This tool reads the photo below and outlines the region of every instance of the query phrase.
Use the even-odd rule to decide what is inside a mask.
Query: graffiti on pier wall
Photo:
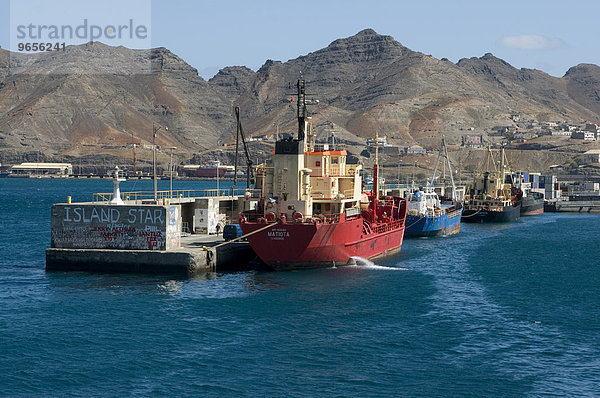
[[[180,206],[165,206],[143,205],[139,206],[71,204],[67,205],[53,205],[52,212],[52,219],[51,246],[58,248],[104,249],[159,250],[165,250],[179,246],[181,224],[180,213]]]

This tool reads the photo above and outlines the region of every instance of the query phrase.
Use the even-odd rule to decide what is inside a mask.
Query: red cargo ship
[[[346,164],[347,153],[343,148],[329,144],[315,145],[313,135],[308,123],[304,82],[301,78],[297,83],[298,95],[298,138],[277,140],[273,158],[270,162],[257,168],[256,188],[260,190],[260,198],[257,209],[240,213],[240,225],[255,253],[270,267],[276,270],[325,267],[352,263],[352,257],[372,258],[400,248],[403,241],[406,213],[406,199],[395,196],[380,196],[376,185],[371,192],[362,193],[361,165]],[[374,167],[374,181],[378,181],[377,160]]]

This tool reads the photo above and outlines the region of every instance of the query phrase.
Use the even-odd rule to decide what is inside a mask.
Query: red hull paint
[[[338,222],[317,224],[308,222],[298,223],[277,223],[272,227],[248,237],[249,242],[255,252],[267,265],[276,270],[289,270],[293,269],[326,267],[334,265],[343,265],[349,263],[351,257],[357,256],[367,258],[371,258],[398,249],[402,245],[404,233],[404,223],[403,219],[394,229],[377,233],[363,234],[363,218]],[[240,222],[244,235],[263,227],[267,223],[251,222]]]
[[[526,212],[522,213],[521,212],[521,216],[528,216],[535,215],[539,215],[544,213],[544,209],[542,206],[542,208],[531,211]]]

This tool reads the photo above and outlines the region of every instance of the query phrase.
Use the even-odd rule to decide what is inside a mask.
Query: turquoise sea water
[[[504,225],[462,225],[461,234],[448,238],[407,240],[396,255],[358,266],[282,273],[258,271],[200,275],[190,278],[163,276],[45,272],[45,248],[49,246],[50,205],[72,195],[74,200],[90,200],[92,192],[111,191],[111,181],[43,180],[0,179],[0,214],[2,218],[0,257],[0,396],[511,396],[600,396],[600,249],[598,239],[600,216],[547,214]],[[175,181],[175,189],[208,188],[207,183]],[[151,182],[123,183],[123,190],[151,190]],[[169,181],[161,181],[160,189],[166,189]]]

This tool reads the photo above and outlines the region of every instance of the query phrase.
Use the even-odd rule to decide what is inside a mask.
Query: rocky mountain
[[[49,156],[76,156],[91,151],[97,153],[112,147],[122,147],[130,143],[151,144],[153,137],[153,122],[171,129],[158,131],[156,142],[162,146],[189,147],[196,150],[204,148],[219,139],[223,125],[232,125],[230,103],[225,96],[199,77],[196,70],[164,48],[143,51],[109,47],[100,43],[90,43],[83,46],[68,47],[64,53],[56,52],[26,57],[18,56],[11,60],[11,67],[0,84],[0,149],[5,159],[31,151],[40,151]]]
[[[103,156],[129,157],[128,144],[151,145],[154,124],[162,126],[157,135],[157,143],[164,147],[176,146],[188,160],[194,154],[209,153],[221,144],[232,142],[235,129],[233,107],[239,104],[246,133],[273,135],[276,130],[294,132],[295,110],[290,101],[295,95],[294,83],[302,73],[307,83],[307,90],[320,104],[311,107],[316,134],[322,138],[333,134],[358,149],[376,131],[398,145],[436,146],[442,133],[454,144],[469,130],[485,135],[495,125],[514,125],[511,114],[519,114],[522,120],[571,120],[575,122],[600,120],[600,66],[580,65],[571,68],[562,79],[537,70],[517,69],[490,54],[477,58],[462,59],[457,64],[408,49],[392,38],[367,29],[353,36],[335,41],[325,48],[285,62],[269,60],[256,72],[242,66],[224,68],[208,82],[198,76],[197,71],[167,49],[133,50],[121,47],[110,47],[98,42],[35,55],[12,54],[0,49],[0,163],[15,162],[37,153],[51,159]]]
[[[578,101],[570,97],[567,87],[567,80],[553,77],[541,71],[523,68],[518,70],[506,62],[488,53],[480,58],[461,59],[457,65],[461,69],[478,80],[486,83],[492,88],[501,92],[505,92],[509,97],[514,99],[515,110],[519,108],[519,101],[526,100],[533,106],[541,111],[545,107],[552,112],[563,115],[580,115],[586,118],[598,118],[598,114],[586,107],[581,105]]]
[[[0,85],[4,80],[9,72],[9,59],[10,53],[7,51],[0,48]]]
[[[567,91],[570,97],[582,106],[592,111],[598,116],[600,113],[600,67],[592,64],[580,64],[568,70],[563,79],[566,81]]]
[[[234,66],[232,67],[227,67],[219,71],[213,78],[209,80],[210,84],[216,87],[216,89],[222,91],[226,97],[232,101],[240,96],[241,94],[246,92],[250,87],[255,76],[255,72],[248,68],[243,66]]]

